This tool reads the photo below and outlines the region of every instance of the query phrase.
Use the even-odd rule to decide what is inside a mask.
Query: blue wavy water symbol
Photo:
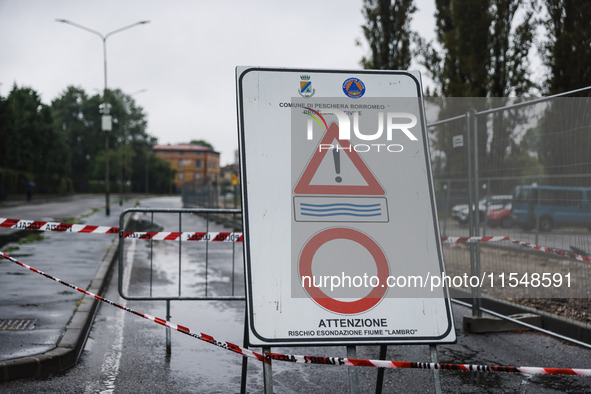
[[[304,203],[300,203],[301,215],[306,216],[326,217],[329,216],[345,216],[368,217],[382,216],[382,208],[381,204],[364,204],[342,203],[316,204]]]

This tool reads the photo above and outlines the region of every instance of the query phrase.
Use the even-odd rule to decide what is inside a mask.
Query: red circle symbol
[[[299,264],[300,279],[305,290],[314,301],[324,308],[337,313],[346,314],[355,314],[367,311],[375,306],[384,296],[387,290],[385,284],[389,275],[389,268],[387,258],[377,243],[367,235],[359,231],[348,228],[331,228],[322,231],[314,235],[305,245],[300,255]],[[321,246],[330,241],[339,239],[343,239],[352,241],[360,244],[370,253],[374,260],[377,268],[377,275],[380,284],[372,289],[366,297],[355,301],[339,301],[328,296],[321,290],[317,287],[311,286],[310,281],[305,282],[302,278],[306,276],[312,279],[312,262],[315,254]]]

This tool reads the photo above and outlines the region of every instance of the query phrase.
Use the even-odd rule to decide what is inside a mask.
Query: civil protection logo
[[[342,87],[344,92],[348,97],[355,98],[359,98],[363,96],[365,92],[365,87],[364,83],[360,80],[356,78],[350,78],[345,80]]]
[[[315,93],[315,89],[312,88],[312,83],[310,80],[310,76],[308,75],[301,75],[300,78],[300,86],[298,92],[300,96],[308,98],[308,97],[312,97]]]

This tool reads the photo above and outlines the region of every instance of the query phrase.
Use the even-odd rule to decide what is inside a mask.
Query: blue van
[[[514,190],[511,214],[514,223],[525,229],[534,229],[537,223],[541,231],[549,231],[553,228],[566,225],[583,226],[591,230],[591,188],[583,187],[540,186],[530,185],[517,186]]]

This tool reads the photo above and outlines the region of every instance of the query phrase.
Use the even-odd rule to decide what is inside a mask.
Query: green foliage
[[[591,1],[569,0],[435,0],[436,42],[427,42],[410,31],[408,23],[415,10],[412,0],[364,0],[363,14],[367,22],[362,28],[370,49],[370,56],[362,58],[361,63],[365,68],[386,69],[403,69],[411,65],[410,43],[416,43],[419,64],[423,65],[436,85],[432,95],[448,98],[479,97],[484,99],[467,104],[451,100],[440,103],[439,120],[462,115],[470,108],[477,111],[507,105],[505,98],[500,102],[492,98],[525,97],[540,90],[549,95],[591,86],[591,30],[588,25],[591,18]],[[577,100],[552,101],[539,108],[541,114],[537,126],[524,132],[533,119],[526,108],[516,108],[478,117],[473,126],[477,129],[478,170],[481,177],[556,175],[557,182],[589,183],[588,177],[578,181],[560,179],[561,175],[575,176],[591,173],[588,149],[591,144],[591,115],[587,91]],[[463,135],[466,143],[466,120],[462,119],[432,129],[431,141],[434,174],[444,178],[464,178],[467,174],[467,146],[453,148],[452,137]],[[548,70],[544,80],[534,82],[529,61],[536,44],[542,60]],[[541,26],[545,29],[538,29],[544,35],[536,37],[536,30]],[[498,185],[497,190],[506,190],[507,185]]]
[[[535,1],[509,0],[436,0],[436,43],[427,43],[418,38],[418,62],[424,66],[437,85],[435,94],[454,99],[443,101],[440,109],[439,120],[465,114],[469,108],[478,111],[507,105],[505,97],[528,95],[537,87],[531,78],[529,57],[538,23],[534,16],[537,10]],[[512,145],[516,130],[521,130],[526,118],[522,110],[513,110],[478,117],[474,125],[477,130],[478,167],[481,176],[498,176],[513,171],[511,160],[516,153],[516,147]],[[466,149],[452,147],[452,136],[463,135],[466,139],[465,120],[457,124],[442,125],[433,136],[432,143],[436,150],[437,168],[444,177],[466,177],[467,165]],[[464,98],[483,98],[465,102],[459,99]]]
[[[444,49],[445,56],[443,59],[442,74],[434,76],[440,82],[442,94],[447,97],[481,97],[486,96],[486,66],[488,55],[486,42],[490,19],[487,7],[489,1],[455,0],[436,0],[437,7],[436,20],[438,30],[437,37]]]
[[[1,200],[8,194],[24,194],[27,182],[32,181],[36,183],[35,193],[62,194],[76,192],[104,192],[104,187],[106,135],[101,129],[101,115],[98,109],[104,99],[98,95],[90,97],[81,88],[69,86],[49,105],[42,103],[37,93],[31,88],[20,88],[15,85],[6,98],[0,97],[0,169]],[[147,192],[147,183],[167,186],[160,189],[166,193],[173,174],[166,162],[156,161],[151,152],[158,139],[146,133],[147,123],[143,109],[136,104],[132,97],[119,90],[112,90],[108,95],[113,121],[113,130],[108,133],[109,145],[110,183],[130,185],[126,191],[137,192]]]
[[[33,180],[36,184],[36,191],[47,192],[54,189],[54,184],[67,185],[67,179],[61,179],[66,176],[64,161],[54,159],[62,150],[63,144],[61,137],[52,126],[52,117],[50,107],[42,103],[36,92],[29,88],[19,88],[14,85],[6,100],[1,99],[0,132],[3,141],[0,150],[0,173],[2,177],[0,181],[6,190],[14,192],[18,191],[24,193],[26,183]]]
[[[434,43],[426,43],[421,40],[420,61],[427,69],[438,86],[439,92],[446,97],[503,97],[528,94],[536,86],[530,78],[528,57],[534,42],[534,33],[538,23],[534,17],[536,10],[533,2],[517,0],[436,0],[436,10],[437,40],[442,49],[436,48]]]
[[[18,241],[18,244],[22,245],[32,243],[43,240],[44,236],[42,232],[33,232],[28,235],[24,238]]]
[[[214,148],[212,144],[207,141],[203,140],[204,139],[201,139],[197,140],[190,140],[192,141],[188,144],[194,145],[198,145],[202,146],[207,147],[213,150]]]
[[[591,68],[588,63],[591,58],[591,30],[588,25],[591,18],[591,2],[576,0],[542,0],[545,8],[543,23],[547,33],[540,47],[542,58],[549,71],[545,94],[551,95],[591,86]],[[540,132],[540,148],[539,157],[548,174],[561,175],[590,174],[591,170],[589,147],[591,143],[591,115],[589,109],[589,92],[587,91],[577,97],[553,100],[546,109]],[[578,185],[589,185],[589,179],[585,177],[576,181]],[[555,183],[566,183],[570,180],[564,179]]]
[[[97,150],[104,146],[104,141],[101,145],[101,134],[99,120],[95,114],[97,106],[96,100],[91,101],[82,89],[70,86],[57,98],[52,103],[52,110],[55,129],[60,131],[64,146],[62,159],[67,165],[66,172],[71,179],[75,190],[82,192],[87,191],[86,183],[90,176],[90,169]]]
[[[370,56],[362,58],[361,65],[366,69],[401,70],[408,69],[411,63],[411,35],[410,24],[411,16],[417,9],[412,0],[364,0],[362,12],[366,20],[366,25],[362,26],[363,32],[370,49]]]
[[[589,67],[589,59],[591,59],[591,30],[588,25],[591,18],[591,2],[578,0],[543,0],[547,16],[543,21],[547,34],[540,49],[544,61],[550,72],[547,85],[547,94],[554,94],[568,91],[584,87],[591,86],[591,67]]]

